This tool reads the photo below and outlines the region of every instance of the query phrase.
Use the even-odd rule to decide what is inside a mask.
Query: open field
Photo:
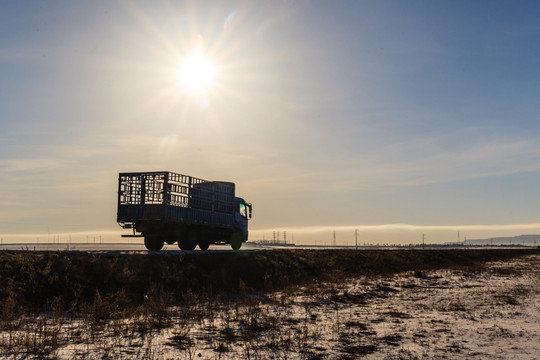
[[[535,358],[540,327],[539,276],[540,255],[537,250],[508,249],[504,250],[394,250],[362,251],[340,250],[283,250],[190,255],[164,254],[117,256],[60,252],[0,252],[0,292],[1,304],[0,349],[2,357],[147,359],[176,358],[232,359],[237,358],[292,358],[307,359],[368,357],[396,359],[435,358]]]

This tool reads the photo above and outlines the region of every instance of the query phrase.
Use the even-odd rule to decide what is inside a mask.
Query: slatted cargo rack
[[[234,183],[209,181],[185,175],[169,172],[162,171],[154,172],[119,173],[118,206],[117,222],[122,223],[131,223],[141,220],[174,221],[193,223],[224,225],[232,224],[232,220],[234,209],[234,201],[235,187]]]

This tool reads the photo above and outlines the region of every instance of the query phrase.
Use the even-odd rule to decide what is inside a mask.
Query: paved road
[[[143,244],[115,243],[100,243],[96,244],[92,243],[61,243],[57,244],[35,243],[17,243],[15,244],[4,244],[0,246],[0,250],[17,251],[70,251],[77,252],[116,253],[127,253],[131,254],[138,253],[144,254],[149,253],[164,253],[173,255],[182,254],[207,253],[197,249],[193,251],[181,251],[176,244],[170,245],[166,244],[162,250],[158,252],[148,252]],[[211,245],[209,251],[212,252],[231,252],[233,251],[229,245]],[[246,251],[258,249],[263,249],[260,247],[245,243],[239,251]]]
[[[168,245],[167,243],[162,250],[157,252],[150,252],[140,243],[61,243],[57,244],[37,243],[0,244],[0,251],[4,250],[11,251],[66,251],[75,252],[104,253],[112,255],[119,254],[155,254],[178,255],[197,254],[220,253],[228,253],[233,252],[229,245],[211,245],[208,251],[195,250],[193,251],[181,251],[176,244]],[[310,246],[308,245],[292,246],[260,245],[247,242],[241,246],[240,252],[251,251],[261,251],[279,249],[345,249],[354,250],[355,246],[337,246],[333,247],[329,246]],[[359,250],[376,249],[390,250],[395,249],[407,250],[408,249],[414,250],[453,249],[463,249],[463,247],[443,247],[437,246],[415,247],[411,248],[405,247],[377,246],[373,246],[365,247],[363,246],[358,248]],[[468,249],[487,249],[491,247],[465,247]]]

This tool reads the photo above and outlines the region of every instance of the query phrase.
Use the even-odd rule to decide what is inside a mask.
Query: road
[[[142,243],[10,243],[0,245],[0,251],[4,250],[11,251],[61,251],[80,252],[116,254],[153,254],[160,253],[170,255],[177,255],[233,252],[229,245],[211,245],[208,251],[202,251],[198,249],[191,251],[181,251],[176,244],[169,245],[165,244],[162,250],[158,252],[149,252]],[[242,245],[242,248],[238,251],[256,251],[280,249],[346,249],[353,250],[357,247],[351,246],[328,246],[306,245],[289,246],[271,245],[262,245],[248,242]],[[360,250],[372,250],[376,249],[391,250],[396,249],[405,250],[409,249],[414,250],[455,249],[463,249],[464,247],[427,245],[425,247],[417,246],[413,247],[387,246],[361,246],[357,248]],[[500,246],[489,247],[481,246],[476,247],[466,247],[468,249],[478,249],[501,248]],[[511,248],[526,248],[528,247],[517,246]]]

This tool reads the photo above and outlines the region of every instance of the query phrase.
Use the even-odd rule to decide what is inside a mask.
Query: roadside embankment
[[[121,316],[130,315],[130,309],[136,308],[150,299],[164,307],[198,299],[232,298],[246,294],[257,294],[316,281],[326,281],[362,275],[385,275],[407,271],[419,271],[460,267],[479,270],[484,262],[506,259],[536,253],[536,249],[440,250],[287,250],[219,253],[212,252],[182,255],[154,254],[138,254],[119,256],[100,254],[69,252],[0,252],[0,314],[4,319],[25,314],[45,312],[71,312],[75,313],[102,312],[116,312]]]

